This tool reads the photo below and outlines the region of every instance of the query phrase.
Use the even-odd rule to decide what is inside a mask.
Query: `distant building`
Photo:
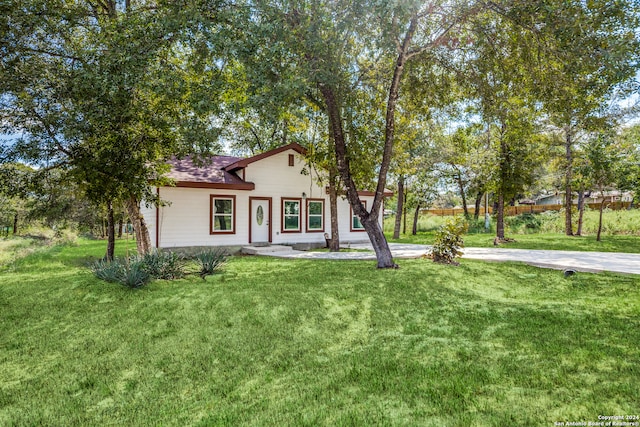
[[[564,203],[564,193],[556,192],[556,193],[541,195],[535,198],[535,205],[560,205]],[[577,199],[576,202],[577,204]]]
[[[632,191],[624,191],[614,190],[606,191],[602,192],[596,191],[590,193],[588,197],[585,197],[585,201],[588,203],[600,203],[604,200],[606,202],[630,202],[633,200],[634,194]]]
[[[596,191],[586,191],[584,195],[585,199],[585,203],[601,203],[604,197],[605,202],[631,202],[635,194],[631,191],[609,190],[605,190],[604,192]],[[565,198],[565,192],[558,192],[554,193],[540,195],[535,198],[535,205],[563,205]],[[572,203],[577,206],[578,203],[578,194],[573,192]]]

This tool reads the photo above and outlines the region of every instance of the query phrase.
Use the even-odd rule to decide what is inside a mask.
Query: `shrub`
[[[109,282],[119,282],[121,275],[123,267],[120,261],[116,259],[112,261],[99,260],[93,263],[90,268],[95,276],[99,279]]]
[[[140,260],[143,269],[152,277],[158,279],[164,279],[169,280],[181,278],[185,276],[184,267],[184,258],[180,255],[174,252],[165,252],[156,250],[144,255]]]
[[[463,254],[460,249],[464,247],[463,236],[467,232],[468,225],[463,217],[456,217],[449,220],[437,230],[434,243],[431,252],[434,262],[457,265],[456,258]]]
[[[485,229],[485,220],[482,215],[478,220],[471,219],[468,223],[468,228],[467,233],[491,233],[495,231],[494,222],[490,222],[489,229]]]
[[[143,286],[148,283],[152,279],[148,272],[144,268],[144,266],[142,262],[136,259],[137,260],[129,260],[129,262],[125,263],[125,267],[124,274],[120,283],[128,287],[133,288],[138,288]]]
[[[225,250],[220,248],[215,249],[211,249],[205,250],[196,254],[195,257],[200,265],[200,270],[199,275],[204,279],[208,275],[214,274],[216,270],[226,263],[228,256]]]
[[[54,239],[55,243],[65,245],[77,245],[77,239],[78,237],[76,232],[67,228],[62,229],[56,229],[54,235]]]
[[[91,265],[91,269],[95,276],[100,279],[109,282],[118,283],[131,288],[138,288],[143,286],[149,282],[151,278],[150,274],[145,270],[142,262],[136,256],[131,258],[119,259],[117,258],[112,261],[108,261],[100,260]]]
[[[538,214],[528,213],[524,213],[519,215],[507,218],[506,221],[508,225],[512,230],[514,232],[524,231],[525,232],[535,232],[539,231],[542,225],[542,222]]]

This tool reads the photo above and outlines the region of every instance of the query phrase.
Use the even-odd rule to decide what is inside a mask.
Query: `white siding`
[[[302,157],[292,149],[283,152],[249,164],[245,171],[245,180],[255,183],[255,189],[251,193],[251,197],[272,197],[272,243],[279,244],[309,242],[324,242],[324,233],[314,232],[306,233],[306,200],[301,200],[300,218],[301,232],[283,232],[282,221],[282,198],[302,199],[304,194],[304,198],[327,199],[325,206],[325,233],[329,227],[329,214],[328,197],[325,193],[324,188],[318,184],[315,171],[307,166]],[[289,154],[294,154],[294,166],[289,166]]]
[[[365,230],[359,231],[351,231],[352,210],[348,200],[339,197],[338,202],[338,226],[341,242],[356,242],[367,241],[369,240],[368,235]],[[368,211],[371,207],[373,200],[373,196],[360,196],[361,200],[365,202]]]
[[[147,210],[143,205],[143,214],[151,232],[152,245],[156,242],[156,228],[159,235],[159,247],[164,248],[194,246],[212,246],[245,245],[249,243],[249,197],[272,197],[272,243],[277,244],[308,243],[324,243],[324,233],[320,232],[306,232],[306,199],[324,199],[324,232],[331,233],[329,198],[325,191],[324,185],[318,183],[315,170],[309,168],[299,154],[293,150],[288,150],[249,164],[245,170],[245,181],[255,183],[255,189],[251,191],[168,187],[160,188],[160,197],[169,204],[159,208],[157,228],[155,207]],[[210,234],[210,195],[235,195],[235,234]],[[301,199],[301,232],[282,232],[282,198]],[[351,210],[347,200],[340,198],[338,204],[340,237],[342,242],[368,241],[367,232],[350,232]],[[295,154],[294,167],[289,166],[289,154]],[[370,209],[374,197],[363,197]]]
[[[213,189],[197,189],[189,188],[165,187],[160,190],[160,198],[170,203],[166,206],[160,207],[158,228],[159,232],[159,246],[163,248],[191,246],[222,246],[248,244],[248,201],[249,191],[240,191]],[[211,195],[236,195],[235,211],[236,229],[234,234],[210,234],[211,209],[210,205]]]

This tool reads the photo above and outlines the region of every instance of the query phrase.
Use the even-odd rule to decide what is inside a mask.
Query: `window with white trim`
[[[211,195],[211,221],[210,234],[231,234],[235,233],[235,196]]]
[[[307,232],[320,232],[324,231],[324,199],[309,199],[307,203]]]
[[[282,199],[282,232],[297,232],[301,231],[300,216],[300,207],[301,199]]]

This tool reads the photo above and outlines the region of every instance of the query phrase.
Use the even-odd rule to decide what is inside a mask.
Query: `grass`
[[[640,400],[640,292],[638,276],[579,274],[565,280],[560,272],[515,264],[484,263],[462,259],[461,267],[447,267],[424,260],[400,260],[401,270],[377,271],[372,262],[273,259],[269,257],[233,257],[221,274],[203,280],[194,275],[174,282],[158,281],[136,291],[96,280],[83,265],[104,253],[104,242],[80,241],[78,246],[55,247],[18,260],[0,270],[0,425],[177,425],[211,426],[222,425],[410,425],[457,426],[552,425],[557,421],[597,421],[598,414],[637,414]]]
[[[598,242],[595,236],[572,237],[554,233],[544,234],[511,234],[507,237],[515,238],[515,242],[501,244],[500,248],[535,249],[581,251],[614,252],[640,253],[640,237],[623,235],[609,236],[604,237],[602,241]],[[494,235],[486,233],[472,233],[464,236],[464,243],[466,247],[494,247]],[[421,232],[416,235],[403,235],[398,239],[393,239],[387,234],[388,242],[424,244],[431,245],[435,238],[435,232]]]
[[[534,228],[526,227],[532,225],[528,214],[516,216],[506,217],[505,221],[506,233],[511,234],[553,233],[564,234],[565,225],[564,220],[564,211],[549,211],[539,214],[534,214],[536,226]],[[605,236],[618,235],[629,235],[640,236],[640,209],[622,210],[615,210],[605,209],[603,217],[603,232]],[[447,216],[437,216],[428,214],[419,216],[418,225],[418,232],[424,232],[434,231],[451,217]],[[595,235],[598,227],[599,215],[598,210],[587,210],[584,215],[583,230],[583,235]],[[385,218],[384,224],[386,233],[392,233],[394,224],[394,216]],[[484,218],[480,217],[477,225],[479,230],[484,228]],[[491,217],[491,232],[495,234],[495,217]],[[574,231],[577,227],[578,214],[574,213]],[[408,216],[407,230],[411,229],[412,216]]]
[[[41,242],[30,238],[5,238],[0,240],[0,266],[8,264],[31,253],[44,246]]]
[[[531,223],[524,217],[508,217],[506,221],[506,237],[515,238],[516,242],[500,245],[505,248],[563,250],[640,253],[640,209],[617,211],[607,211],[604,216],[602,238],[600,242],[596,241],[596,234],[598,218],[598,211],[587,211],[584,217],[584,236],[564,236],[564,218],[563,213],[551,212],[535,215],[536,227],[532,229],[526,226]],[[419,218],[418,233],[414,236],[410,234],[402,234],[399,239],[392,239],[393,229],[393,218],[386,219],[384,224],[386,237],[391,242],[425,244],[432,244],[435,237],[435,232],[449,217],[441,217],[430,215],[424,215]],[[492,247],[495,235],[495,220],[492,218],[492,229],[488,232],[474,232],[473,229],[464,237],[466,247]],[[483,230],[483,219],[475,229]]]

